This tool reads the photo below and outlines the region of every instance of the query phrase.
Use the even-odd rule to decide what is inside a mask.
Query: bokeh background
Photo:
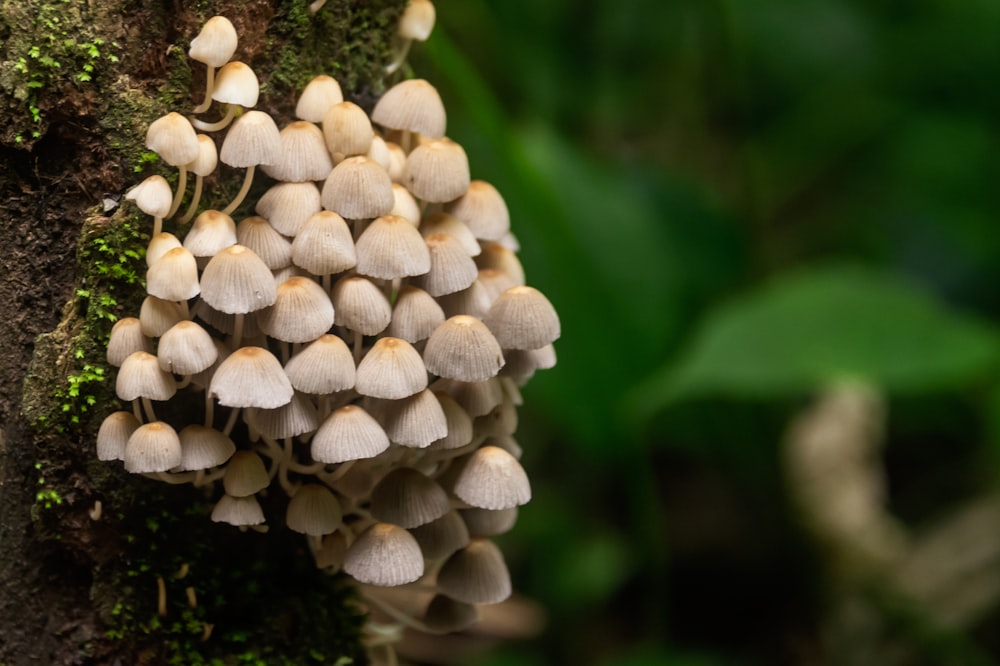
[[[438,25],[430,41],[414,46],[409,66],[439,87],[449,112],[449,134],[467,148],[474,177],[492,181],[506,197],[529,280],[556,304],[564,326],[556,369],[538,373],[526,388],[519,433],[535,494],[514,531],[500,538],[519,591],[545,611],[545,628],[533,638],[507,640],[475,657],[455,651],[461,664],[500,665],[1000,664],[1000,512],[996,498],[1000,451],[1000,186],[1000,3],[970,0],[437,0]],[[525,612],[521,625],[528,633],[535,615]]]

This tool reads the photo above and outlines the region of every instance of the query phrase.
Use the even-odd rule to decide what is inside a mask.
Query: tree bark
[[[143,145],[148,123],[171,110],[186,113],[202,99],[205,71],[186,57],[188,44],[208,17],[221,13],[234,23],[241,41],[235,57],[251,65],[261,82],[260,108],[282,123],[289,121],[297,92],[315,75],[326,72],[340,81],[346,97],[368,108],[384,87],[383,70],[403,0],[331,0],[313,17],[305,0],[218,0],[163,3],[16,0],[4,3],[0,21],[0,103],[6,123],[0,129],[0,233],[3,276],[0,280],[0,519],[0,665],[61,664],[336,663],[342,656],[363,662],[358,636],[362,619],[351,605],[349,588],[316,570],[300,536],[281,529],[265,535],[210,523],[211,499],[187,486],[171,486],[125,473],[119,465],[96,461],[94,439],[103,417],[123,407],[114,394],[114,371],[104,359],[104,346],[114,318],[138,315],[146,266],[141,254],[150,230],[149,218],[118,198],[152,172],[174,177]],[[237,171],[223,169],[205,184],[210,195],[222,202],[239,187]]]

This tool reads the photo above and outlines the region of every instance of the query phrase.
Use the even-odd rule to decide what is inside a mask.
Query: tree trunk
[[[383,87],[382,74],[403,0],[331,0],[313,17],[305,0],[214,0],[148,4],[131,1],[15,0],[4,3],[0,23],[0,108],[6,121],[0,129],[0,236],[4,244],[0,290],[0,550],[0,664],[335,663],[343,656],[363,661],[358,638],[361,621],[346,586],[316,570],[304,542],[292,534],[244,532],[208,521],[211,499],[188,486],[172,486],[125,473],[119,465],[97,461],[94,436],[104,415],[122,408],[114,393],[114,369],[107,366],[103,351],[113,319],[138,315],[146,267],[142,254],[150,229],[149,218],[118,198],[127,189],[151,173],[172,174],[144,145],[146,126],[172,109],[186,114],[201,98],[206,70],[186,57],[188,45],[206,19],[218,13],[231,19],[241,40],[235,58],[250,64],[262,83],[259,107],[282,124],[290,119],[297,91],[321,72],[337,77],[347,97],[367,108]],[[238,173],[225,168],[205,185],[220,202],[239,188]]]

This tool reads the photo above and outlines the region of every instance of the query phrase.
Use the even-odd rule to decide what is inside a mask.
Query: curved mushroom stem
[[[162,232],[163,217],[154,217],[153,236],[155,237]]]
[[[402,624],[423,633],[441,635],[448,633],[431,629],[424,623],[392,605],[374,596],[366,594],[362,591],[362,600],[372,605]]]
[[[406,58],[410,49],[413,40],[401,38],[397,36],[392,46],[392,50],[394,54],[394,58],[385,68],[386,74],[392,74],[402,65]]]
[[[195,183],[195,187],[193,193],[192,200],[186,212],[178,221],[179,224],[187,224],[194,216],[201,197],[203,186],[203,177],[196,174]]]
[[[193,109],[192,112],[196,114],[204,112],[211,106],[212,100],[211,95],[214,89],[215,67],[207,64],[206,81],[206,91],[204,101]]]
[[[196,473],[192,471],[178,473],[170,472],[159,472],[145,475],[172,484],[194,483],[196,479]]]
[[[157,420],[154,412],[152,403],[150,398],[143,396],[141,397],[142,405],[150,423],[151,423]]]
[[[228,126],[231,122],[235,115],[237,106],[236,104],[228,104],[226,114],[218,121],[214,123],[205,122],[195,118],[191,119],[191,122],[194,127],[205,132],[213,132],[221,130]]]
[[[222,432],[229,437],[235,424],[240,411],[240,407],[233,407],[231,412]]]
[[[243,184],[233,201],[221,212],[226,215],[231,215],[242,202],[249,191],[252,181],[255,169],[255,165],[250,165],[247,169]]]
[[[141,409],[140,400],[137,398],[132,400],[132,406],[133,414],[137,420],[141,423],[144,421],[143,416]]]
[[[185,192],[187,183],[187,171],[186,166],[182,165],[178,167],[179,173],[177,188],[171,207],[165,218],[170,218],[175,214],[179,208]]]

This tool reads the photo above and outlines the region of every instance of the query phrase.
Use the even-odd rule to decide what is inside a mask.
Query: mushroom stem
[[[231,215],[242,202],[249,191],[252,181],[255,169],[254,164],[246,168],[247,170],[242,186],[233,201],[221,212],[226,215]]]
[[[206,80],[206,90],[205,97],[202,103],[195,107],[192,112],[196,114],[204,112],[211,106],[212,100],[211,94],[214,88],[215,67],[207,65]]]
[[[298,489],[298,484],[293,484],[288,477],[288,472],[289,468],[294,461],[292,446],[292,438],[286,437],[283,441],[283,448],[282,457],[280,462],[278,475],[279,483],[289,497],[293,496]]]
[[[194,216],[201,197],[203,186],[203,177],[196,174],[195,183],[195,187],[193,193],[192,200],[186,212],[182,217],[178,219],[178,224],[187,224]]]
[[[133,414],[138,422],[143,423],[143,417],[140,402],[138,398],[132,400],[132,404]]]
[[[244,313],[236,313],[234,320],[234,328],[231,347],[234,350],[239,348],[241,343],[244,323]]]
[[[182,165],[178,167],[179,173],[177,188],[171,207],[165,218],[170,218],[177,212],[183,199],[187,183],[187,171],[186,166]]]
[[[205,393],[205,427],[210,428],[213,426],[214,420],[214,401],[209,391],[206,388]]]
[[[326,3],[327,0],[316,0],[309,5],[309,11],[311,15],[315,15]]]
[[[141,399],[143,408],[148,418],[149,422],[155,422],[157,419],[154,412],[152,402],[149,397],[142,396]]]
[[[163,218],[154,216],[153,235],[154,237],[161,233],[162,231]]]
[[[363,348],[363,334],[359,331],[353,331],[354,336],[353,341],[353,357],[356,366],[360,362]]]
[[[227,436],[231,434],[232,430],[235,425],[240,409],[239,407],[233,407],[230,413],[224,428],[223,433]]]
[[[206,132],[213,132],[221,130],[228,126],[231,122],[236,112],[237,105],[233,104],[229,104],[225,115],[218,121],[214,123],[205,122],[195,118],[191,120],[192,125],[199,130]]]
[[[170,484],[177,484],[194,483],[196,480],[196,473],[188,471],[190,472],[177,473],[165,472],[157,472],[151,475],[152,477]]]
[[[449,632],[435,631],[422,622],[413,617],[392,605],[375,597],[362,592],[362,598],[364,602],[375,606],[380,610],[402,624],[408,627],[427,634],[444,634]]]
[[[406,58],[412,44],[413,39],[405,39],[397,37],[392,47],[394,58],[385,68],[386,74],[392,74],[402,65]]]

